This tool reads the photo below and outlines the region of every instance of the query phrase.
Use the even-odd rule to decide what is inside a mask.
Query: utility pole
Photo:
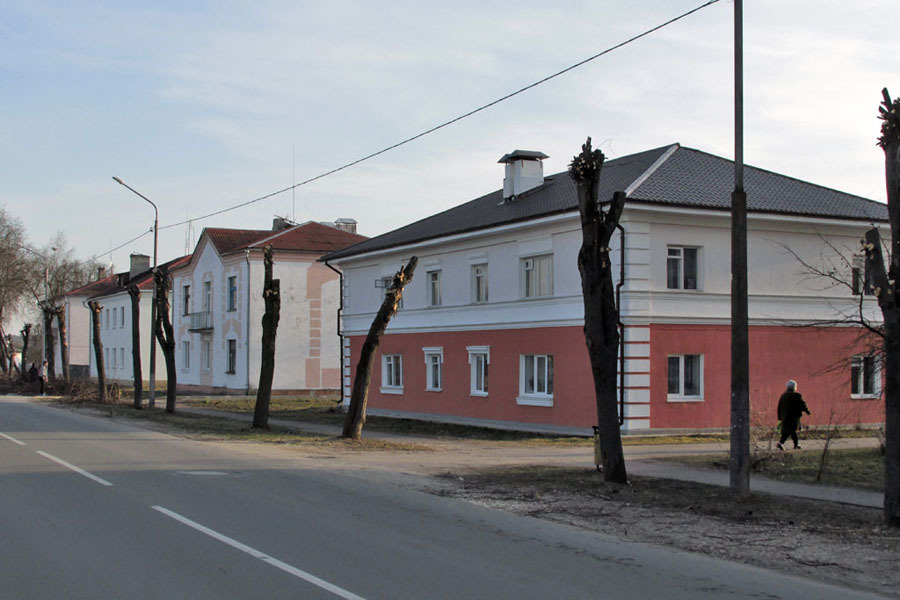
[[[747,200],[743,185],[743,78],[742,55],[743,43],[742,20],[742,0],[734,0],[734,72],[735,186],[732,196],[732,253],[731,264],[732,274],[731,297],[731,419],[730,442],[730,487],[738,495],[749,494],[749,357],[747,247]]]

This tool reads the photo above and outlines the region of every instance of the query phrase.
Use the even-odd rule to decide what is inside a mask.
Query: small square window
[[[673,247],[669,246],[667,254],[667,289],[698,290],[698,248],[680,247]]]
[[[667,359],[667,400],[673,402],[703,401],[703,355],[670,355]]]
[[[520,355],[520,392],[516,402],[521,405],[544,406],[553,406],[554,364],[553,355]]]
[[[403,394],[403,378],[402,355],[384,355],[382,358],[382,382],[381,393],[399,394]]]

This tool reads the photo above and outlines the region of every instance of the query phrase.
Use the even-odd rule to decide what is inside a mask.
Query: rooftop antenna
[[[295,196],[296,185],[295,168],[295,141],[292,140],[292,189],[291,187],[292,195],[292,222],[296,223]]]

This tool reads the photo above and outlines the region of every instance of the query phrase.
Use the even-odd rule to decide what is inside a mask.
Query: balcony
[[[190,331],[208,331],[213,329],[212,311],[202,311],[200,312],[194,312],[189,314],[190,321],[189,328]]]

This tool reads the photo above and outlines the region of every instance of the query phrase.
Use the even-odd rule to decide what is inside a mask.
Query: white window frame
[[[668,245],[666,257],[666,289],[673,290],[696,291],[702,290],[700,272],[701,274],[701,248],[694,246]],[[687,287],[687,275],[685,271],[685,251],[692,251],[696,253],[694,262],[695,269],[693,287]],[[669,282],[670,264],[675,264],[677,272],[677,281],[675,287],[670,287]]]
[[[393,275],[381,277],[380,284],[379,286],[376,282],[376,287],[381,287],[384,291],[381,301],[381,303],[390,291],[393,284]],[[403,308],[403,296],[402,295],[397,305],[398,311]]]
[[[543,298],[552,297],[554,292],[553,253],[548,253],[520,258],[520,294],[522,298]],[[545,282],[547,289],[543,289],[541,282]]]
[[[667,377],[667,402],[704,402],[704,376],[705,358],[703,354],[668,354],[666,363],[667,369],[666,373]],[[699,357],[699,394],[684,394],[685,374],[685,356]],[[671,359],[678,359],[679,389],[675,394],[668,391],[668,384],[669,366]]]
[[[201,300],[202,302],[202,308],[203,312],[210,313],[212,312],[213,303],[212,296],[212,280],[207,280],[202,282],[202,288],[203,296]]]
[[[552,354],[521,354],[519,362],[519,395],[516,399],[517,405],[553,407],[554,379],[554,362]],[[526,375],[530,363],[536,379],[529,385]],[[543,390],[538,389],[540,371],[543,371],[544,379]],[[529,391],[529,387],[534,388]]]
[[[443,347],[424,347],[423,350],[426,367],[426,391],[432,391],[437,392],[442,391],[443,375]]]
[[[386,354],[382,356],[382,384],[380,388],[381,393],[388,394],[403,394],[403,356],[400,354]]]
[[[190,340],[183,340],[181,344],[182,346],[182,369],[190,369]]]
[[[851,360],[851,399],[863,399],[880,398],[882,391],[882,365],[878,357],[870,355],[856,355]],[[872,389],[869,393],[865,392],[865,379],[864,364],[867,359],[872,362]],[[858,379],[856,382],[859,392],[853,393],[853,388],[854,378]],[[857,370],[856,374],[853,370]]]
[[[489,396],[489,378],[490,346],[467,346],[468,360],[470,367],[470,396],[485,397]],[[481,365],[481,371],[479,374],[479,365]]]
[[[191,287],[190,283],[182,286],[182,316],[188,316],[190,313],[190,299],[191,295],[190,291]]]
[[[471,264],[471,276],[472,302],[477,304],[489,302],[489,281],[488,277],[489,269],[487,263]]]
[[[427,298],[428,307],[437,307],[442,305],[442,279],[441,270],[437,269],[426,272]]]

